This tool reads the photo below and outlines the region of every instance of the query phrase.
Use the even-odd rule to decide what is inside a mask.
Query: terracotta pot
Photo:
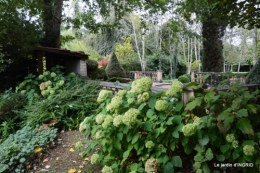
[[[42,124],[43,127],[47,127],[52,128],[50,127],[58,128],[58,121],[56,120],[49,120],[42,122]]]

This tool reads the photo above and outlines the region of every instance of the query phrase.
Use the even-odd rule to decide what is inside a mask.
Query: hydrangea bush
[[[97,99],[100,104],[96,114],[85,120],[80,124],[83,128],[82,132],[89,135],[89,141],[85,141],[88,147],[85,153],[91,153],[94,149],[99,148],[98,152],[91,156],[91,164],[99,163],[103,166],[102,172],[141,172],[153,173],[162,172],[167,173],[178,172],[185,172],[188,167],[190,172],[191,170],[198,173],[223,172],[223,170],[234,172],[234,168],[214,167],[214,163],[245,163],[247,162],[254,163],[254,167],[245,167],[235,168],[239,171],[248,172],[253,172],[259,169],[260,160],[259,157],[259,144],[260,130],[257,124],[260,120],[256,115],[260,109],[256,102],[258,95],[258,91],[251,93],[235,84],[229,91],[223,92],[219,92],[214,89],[198,94],[184,106],[182,100],[182,90],[183,84],[178,81],[174,81],[169,89],[165,92],[159,92],[155,93],[151,92],[152,81],[148,78],[143,78],[133,82],[130,90],[124,90],[114,94],[106,90],[101,91]]]

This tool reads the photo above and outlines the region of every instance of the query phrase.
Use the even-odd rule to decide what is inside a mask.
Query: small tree
[[[113,53],[108,64],[105,69],[106,73],[108,77],[108,78],[117,77],[125,78],[126,76],[125,70],[123,68],[120,64],[115,54],[116,53]]]

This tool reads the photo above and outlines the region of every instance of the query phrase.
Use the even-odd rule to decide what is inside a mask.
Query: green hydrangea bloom
[[[46,76],[50,74],[50,73],[51,72],[47,71],[42,74],[45,76]]]
[[[21,93],[21,94],[25,94],[26,92],[26,90],[22,90]]]
[[[52,72],[51,75],[51,77],[54,77],[52,78],[56,77],[56,73]]]
[[[122,124],[122,120],[123,116],[119,115],[118,115],[114,117],[113,121],[113,125],[117,127],[121,124]]]
[[[148,92],[144,92],[142,95],[142,101],[145,102],[149,100],[149,93]]]
[[[233,148],[237,148],[239,145],[238,141],[236,140],[235,139],[232,143]]]
[[[128,98],[127,100],[128,104],[133,104],[135,101],[135,99],[133,98]]]
[[[119,91],[118,91],[117,95],[121,97],[125,96],[127,94],[127,90],[121,90]]]
[[[155,105],[155,109],[158,111],[163,111],[167,109],[168,105],[167,101],[163,100],[157,100]]]
[[[77,75],[73,72],[72,71],[69,75],[69,76],[74,77]]]
[[[245,145],[243,148],[243,150],[244,154],[249,156],[253,156],[255,152],[254,146],[250,145]]]
[[[147,77],[143,78],[136,80],[132,83],[130,92],[133,93],[137,94],[141,94],[145,92],[150,91],[151,87],[152,87],[152,83],[153,83],[151,79]]]
[[[154,145],[153,141],[147,141],[145,145],[146,148],[150,148],[154,147]]]
[[[55,94],[55,90],[52,89],[48,92],[50,92],[50,96],[51,95]]]
[[[113,117],[109,115],[108,114],[105,118],[103,124],[102,122],[102,127],[105,129],[109,127],[109,126],[113,121]]]
[[[105,115],[101,114],[99,114],[96,116],[96,120],[97,124],[102,124],[105,118]]]
[[[106,90],[101,90],[97,99],[97,102],[100,103],[104,101],[108,96],[112,95],[112,91]]]
[[[136,108],[131,108],[126,112],[125,113],[122,119],[123,123],[129,126],[135,123],[137,119],[137,116],[140,114],[139,110],[135,109]]]
[[[111,103],[106,106],[108,107],[106,107],[108,111],[112,112],[116,111],[116,108],[117,110],[120,106],[122,101],[122,98],[119,96],[114,96],[111,101]]]
[[[78,150],[83,147],[83,143],[80,141],[79,141],[75,143],[75,148]]]
[[[145,171],[148,173],[157,173],[160,165],[159,166],[159,161],[158,160],[154,158],[151,158],[147,160],[145,164]]]
[[[193,126],[195,125],[190,123],[188,124],[187,124],[182,127],[182,131],[185,137],[186,136],[191,136],[195,133],[196,129],[194,128],[197,126]]]
[[[100,130],[98,131],[97,131],[95,135],[95,139],[99,139],[102,138],[102,131]]]
[[[47,97],[49,95],[49,91],[48,90],[45,90],[41,91],[41,93],[43,97]]]
[[[86,128],[86,125],[91,118],[90,117],[86,117],[83,121],[83,123],[82,121],[79,126],[79,130],[82,134]]]
[[[113,173],[113,171],[111,167],[105,166],[104,166],[101,172],[104,173]]]
[[[235,139],[235,138],[234,134],[229,134],[225,136],[227,137],[226,138],[227,142],[228,142],[232,143]]]
[[[193,122],[194,120],[193,125],[198,126],[203,122],[199,117],[195,116],[194,115]]]
[[[44,77],[44,75],[39,75],[38,77],[39,79],[43,79]]]
[[[47,87],[52,85],[52,83],[49,79],[49,81],[45,82],[45,85],[47,85]]]
[[[166,95],[171,96],[177,96],[175,95],[179,92],[182,92],[183,84],[180,82],[176,80],[174,82],[173,80],[171,87],[166,91]]]
[[[94,154],[92,155],[90,161],[91,159],[91,164],[95,164],[98,163],[99,155],[98,154]]]

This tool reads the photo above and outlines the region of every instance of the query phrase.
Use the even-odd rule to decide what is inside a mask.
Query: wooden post
[[[158,70],[157,73],[157,82],[162,82],[162,70]]]
[[[45,54],[46,53],[42,51],[38,51],[37,53],[38,65],[38,74],[40,74],[38,75],[43,74],[43,57]]]

